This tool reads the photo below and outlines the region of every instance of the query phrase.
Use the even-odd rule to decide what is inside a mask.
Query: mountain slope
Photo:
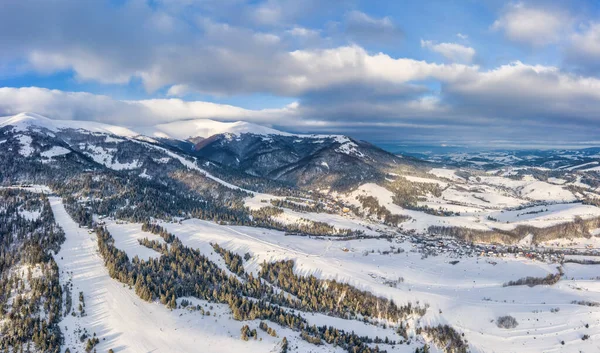
[[[222,176],[229,175],[246,178],[256,177],[282,183],[291,186],[343,189],[370,181],[382,181],[388,169],[409,160],[389,153],[371,144],[340,135],[307,135],[293,134],[245,122],[224,123],[205,119],[183,121],[142,128],[129,128],[92,122],[60,120],[54,120],[32,113],[22,113],[15,116],[0,118],[0,143],[5,143],[7,148],[2,152],[15,168],[22,158],[26,163],[40,161],[59,172],[75,168],[79,170],[96,169],[102,166],[112,170],[126,172],[147,178],[164,177],[176,170],[185,169],[195,169],[208,176],[206,168]],[[204,161],[202,169],[194,162],[194,158]],[[72,162],[66,166],[56,162]],[[36,170],[40,168],[32,167],[27,169]]]
[[[337,135],[287,135],[271,134],[266,136],[252,133],[244,133],[236,135],[228,133],[211,136],[195,144],[192,153],[212,161],[249,174],[300,186],[344,187],[368,180],[375,181],[383,178],[387,167],[401,162],[401,158],[384,151],[368,143]]]
[[[312,186],[342,188],[356,185],[361,182],[382,180],[388,167],[400,163],[402,159],[366,142],[357,140],[341,135],[293,134],[246,122],[223,123],[205,119],[199,119],[163,124],[139,130],[146,135],[160,140],[184,151],[237,171],[298,186]]]
[[[139,134],[127,128],[95,122],[89,121],[61,120],[54,120],[35,113],[24,112],[13,116],[0,117],[0,129],[9,126],[13,127],[13,131],[25,131],[34,127],[46,129],[53,132],[70,129],[77,130],[82,130],[94,133],[99,133],[110,134],[125,137],[133,137]]]
[[[174,172],[193,171],[230,189],[239,188],[211,175],[208,171],[200,167],[196,158],[174,150],[169,146],[139,134],[127,128],[92,122],[54,120],[32,113],[22,113],[15,116],[0,118],[0,170],[0,182],[11,183],[23,180],[45,182],[69,178],[84,172],[117,172],[131,176],[135,176],[165,184]]]

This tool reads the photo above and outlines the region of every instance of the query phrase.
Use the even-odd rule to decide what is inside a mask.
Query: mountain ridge
[[[203,118],[185,119],[148,126],[124,126],[84,120],[67,120],[50,118],[34,112],[22,112],[17,114],[0,117],[0,128],[11,125],[21,129],[30,126],[37,126],[47,128],[52,131],[59,129],[82,129],[94,132],[107,132],[124,137],[132,137],[136,135],[141,135],[153,138],[181,140],[187,140],[195,138],[207,138],[211,136],[223,134],[239,135],[248,133],[249,134],[267,136],[273,135],[303,138],[335,138],[341,141],[350,137],[342,134],[297,134],[279,130],[266,126],[242,120],[227,122]]]
[[[304,135],[287,133],[250,123],[223,123],[205,119],[172,123],[153,129],[143,130],[87,121],[50,119],[34,113],[22,113],[0,119],[0,132],[12,125],[11,144],[25,158],[55,153],[59,150],[47,150],[47,146],[69,148],[113,170],[142,171],[142,175],[161,174],[160,167],[152,160],[165,157],[145,148],[139,142],[152,143],[158,148],[174,149],[184,156],[196,158],[244,175],[281,182],[290,185],[304,187],[352,187],[362,182],[383,180],[387,169],[394,164],[400,163],[402,157],[391,154],[367,142],[340,135]],[[160,129],[176,133],[175,137],[182,137],[182,130],[192,134],[201,133],[205,135],[215,132],[221,132],[210,136],[181,140],[166,134],[156,136]]]

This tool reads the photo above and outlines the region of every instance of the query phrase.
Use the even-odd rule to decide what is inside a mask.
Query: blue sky
[[[3,116],[29,110],[58,119],[94,120],[130,126],[162,123],[181,119],[206,118],[229,121],[245,120],[296,132],[344,133],[379,143],[459,143],[463,145],[508,145],[549,146],[563,144],[587,146],[600,144],[600,9],[598,1],[474,1],[430,1],[204,0],[114,0],[100,1],[58,0],[51,3],[29,0],[6,0],[0,15],[0,112]]]

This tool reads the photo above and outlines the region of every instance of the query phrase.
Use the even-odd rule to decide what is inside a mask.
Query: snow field
[[[593,351],[596,346],[594,338],[600,338],[600,308],[570,304],[575,300],[600,301],[600,285],[590,277],[597,273],[596,267],[571,264],[565,265],[566,278],[553,286],[525,287],[503,287],[502,283],[527,276],[542,276],[556,272],[554,265],[513,258],[461,258],[455,266],[448,263],[455,259],[449,254],[424,259],[414,251],[411,243],[372,239],[345,241],[322,240],[305,237],[286,236],[281,232],[256,228],[223,226],[210,222],[192,219],[177,223],[160,223],[170,232],[174,233],[185,245],[198,249],[224,269],[222,259],[212,251],[211,242],[242,255],[248,252],[253,257],[243,264],[247,271],[258,272],[261,262],[292,259],[296,262],[295,273],[342,281],[391,299],[400,304],[408,302],[428,303],[430,307],[421,324],[447,323],[464,332],[473,352],[550,352]],[[215,316],[207,317],[187,309],[169,310],[157,303],[144,302],[131,290],[109,277],[96,248],[95,236],[71,221],[58,198],[50,199],[58,223],[65,229],[67,239],[56,259],[61,271],[61,282],[73,281],[73,304],[77,306],[77,295],[81,290],[85,293],[87,317],[66,316],[60,326],[69,328],[65,331],[67,344],[78,348],[81,344],[72,331],[81,326],[102,339],[97,351],[113,350],[126,352],[195,352],[200,344],[205,352],[272,352],[285,334],[292,347],[299,345],[298,351],[336,352],[332,346],[313,346],[297,339],[297,334],[270,323],[277,331],[280,338],[272,338],[259,330],[259,336],[264,340],[244,342],[239,339],[239,330],[244,323],[232,320],[226,306],[212,304]],[[328,317],[320,314],[304,314],[309,323],[330,325],[343,329],[351,329],[360,334],[395,337],[393,330],[349,320]],[[149,235],[140,231],[141,225],[107,221],[107,225],[118,246],[131,255],[139,254],[138,239]],[[493,321],[500,315],[513,315],[520,324],[514,330],[499,329]],[[415,346],[402,345],[387,350],[391,352],[413,352]],[[378,252],[390,249],[404,248],[404,253],[383,255]],[[392,286],[384,282],[400,278],[404,280]],[[586,332],[592,338],[583,342],[580,336]],[[249,322],[251,328],[257,327],[259,322]],[[202,306],[207,303],[194,299]],[[561,309],[557,312],[550,312],[556,307]]]

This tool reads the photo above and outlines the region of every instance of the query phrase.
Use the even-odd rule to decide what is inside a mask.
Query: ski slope
[[[269,352],[274,350],[281,340],[265,334],[261,335],[262,341],[243,341],[239,338],[241,326],[246,323],[232,320],[227,305],[212,304],[215,316],[208,317],[182,309],[170,310],[159,303],[149,303],[142,300],[128,287],[110,278],[98,251],[95,235],[77,225],[67,213],[59,198],[53,196],[50,201],[56,221],[65,231],[66,239],[55,259],[59,267],[61,286],[71,280],[73,284],[72,292],[74,309],[77,305],[79,291],[84,293],[87,315],[82,317],[69,315],[63,318],[60,325],[65,337],[63,352],[68,348],[73,352],[82,352],[84,344],[79,341],[80,334],[77,330],[87,329],[90,334],[96,333],[101,342],[96,348],[98,352],[105,352],[112,348],[115,352],[145,353],[150,352],[197,352],[200,346],[203,352]],[[287,336],[291,344],[308,345],[304,342],[296,342],[291,331],[277,326],[280,337]],[[339,352],[336,350],[325,346],[321,348],[309,347],[315,352]],[[249,322],[251,327],[258,327],[258,322]]]

